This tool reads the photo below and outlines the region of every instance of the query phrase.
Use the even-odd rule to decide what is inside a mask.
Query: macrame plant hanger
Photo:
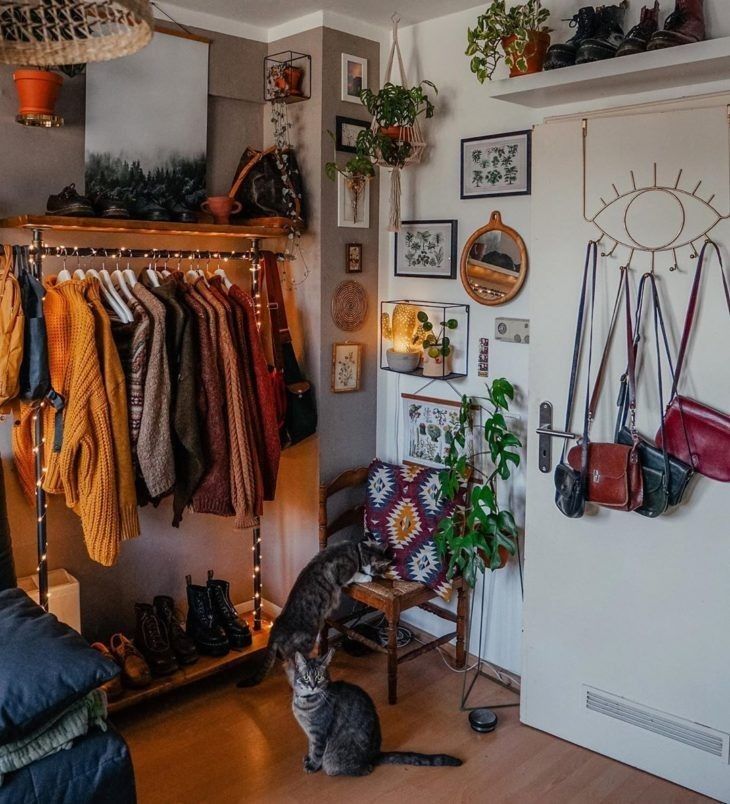
[[[384,160],[381,153],[376,160],[376,164],[389,170],[391,175],[390,210],[388,231],[396,232],[400,230],[401,214],[400,210],[401,192],[401,172],[404,167],[419,163],[426,148],[418,118],[416,118],[411,126],[402,126],[399,141],[410,145],[408,158],[397,164],[392,164]],[[392,16],[392,41],[384,77],[384,84],[391,82],[394,60],[397,55],[401,84],[406,89],[410,88],[398,40],[398,27],[400,19],[397,13]],[[371,130],[377,134],[382,126],[375,116],[371,125]]]

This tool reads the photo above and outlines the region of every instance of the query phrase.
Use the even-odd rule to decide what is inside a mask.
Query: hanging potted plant
[[[423,87],[430,86],[436,95],[439,89],[431,82],[425,80],[410,88],[388,82],[377,93],[367,88],[360,93],[361,101],[376,122],[380,133],[386,137],[402,141],[405,137],[404,129],[412,128],[420,114],[429,119],[433,117],[435,110],[434,105]]]
[[[364,154],[359,152],[341,168],[334,162],[328,162],[325,166],[325,173],[330,180],[335,181],[339,173],[343,177],[346,189],[349,193],[353,214],[353,221],[357,223],[360,205],[367,184],[374,176],[375,171],[372,161]]]
[[[502,57],[510,69],[510,77],[540,72],[550,43],[550,30],[546,23],[550,15],[549,10],[542,7],[540,0],[530,0],[507,9],[505,0],[494,0],[484,13],[479,16],[475,27],[467,29],[467,43],[466,55],[471,57],[470,68],[481,83],[491,79]]]
[[[521,447],[521,441],[508,429],[504,414],[515,396],[514,386],[505,379],[496,379],[487,389],[486,397],[463,397],[460,412],[459,425],[451,435],[451,444],[445,461],[446,467],[439,475],[441,495],[448,500],[457,500],[464,486],[468,483],[467,505],[440,521],[435,538],[439,550],[448,562],[447,575],[450,579],[460,573],[470,587],[475,587],[479,573],[504,567],[510,556],[516,554],[518,532],[512,512],[499,504],[497,481],[509,479],[513,469],[520,465],[520,456],[514,449]],[[472,428],[472,415],[475,400],[487,402],[487,417],[482,429],[485,451],[477,450],[475,455],[466,453]],[[489,455],[490,469],[485,473],[477,467],[475,460],[481,454]]]

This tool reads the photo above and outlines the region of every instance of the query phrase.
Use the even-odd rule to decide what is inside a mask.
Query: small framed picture
[[[338,193],[338,227],[345,228],[370,228],[370,182],[366,181],[363,186],[351,186],[342,174],[338,173],[337,179]]]
[[[459,427],[461,402],[454,400],[444,400],[424,396],[402,393],[403,419],[404,424],[403,463],[444,469],[452,440],[452,434]],[[474,404],[472,427],[469,431],[463,453],[470,457],[475,454],[476,435],[479,431],[478,420],[479,406]]]
[[[369,122],[352,118],[336,116],[336,150],[343,152],[356,153],[357,149],[357,138],[362,131],[366,131],[371,127]]]
[[[362,273],[362,261],[363,247],[361,243],[348,243],[346,246],[346,273]]]
[[[362,344],[351,343],[333,343],[332,360],[331,389],[334,393],[343,393],[359,391],[360,387]]]
[[[453,279],[456,277],[457,263],[457,244],[458,224],[457,220],[438,220],[434,221],[402,221],[401,230],[395,236],[395,276]]]
[[[367,59],[343,53],[342,55],[341,82],[341,100],[361,104],[360,92],[368,87],[367,73],[368,67],[368,63]]]
[[[531,140],[532,134],[530,130],[465,139],[461,141],[461,199],[525,195],[531,195]]]

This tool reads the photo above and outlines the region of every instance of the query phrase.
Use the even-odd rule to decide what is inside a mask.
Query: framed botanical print
[[[370,182],[366,181],[363,185],[353,185],[339,172],[337,176],[338,200],[338,227],[345,228],[362,228],[366,229],[370,227]]]
[[[370,122],[352,118],[336,116],[336,134],[335,139],[337,151],[353,153],[357,153],[357,138],[362,131],[367,131],[370,127]]]
[[[452,440],[452,435],[459,425],[461,403],[456,400],[448,400],[403,393],[401,396],[404,422],[403,463],[439,468],[444,468]],[[473,409],[475,416],[474,425],[467,435],[467,440],[463,450],[464,454],[471,456],[475,454],[476,433],[480,430],[475,418],[479,411],[478,405],[474,405]]]
[[[367,77],[368,63],[367,59],[343,53],[341,64],[341,100],[361,104],[360,93],[363,90],[368,88],[368,81]]]
[[[402,221],[401,230],[395,236],[395,276],[452,279],[456,278],[457,264],[457,244],[458,224],[457,220],[436,220],[432,221]]]
[[[532,134],[530,130],[465,139],[461,141],[461,199],[525,195],[531,195],[531,140]]]
[[[350,343],[333,343],[332,360],[331,389],[334,393],[343,393],[359,391],[360,387],[362,344]]]
[[[348,243],[346,246],[346,273],[362,273],[362,267],[363,247],[361,243]]]

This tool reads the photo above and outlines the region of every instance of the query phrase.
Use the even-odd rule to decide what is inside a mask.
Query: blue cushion
[[[11,589],[0,592],[0,742],[14,741],[35,729],[92,690],[115,676],[119,671],[76,632],[50,614],[46,613],[20,589]]]

